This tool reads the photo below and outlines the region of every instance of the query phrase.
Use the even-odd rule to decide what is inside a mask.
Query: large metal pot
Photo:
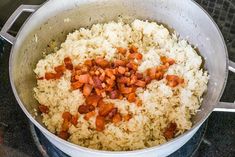
[[[11,83],[13,91],[18,102],[22,109],[28,117],[43,133],[52,143],[64,152],[72,156],[87,157],[95,156],[99,157],[108,156],[115,156],[132,157],[130,156],[147,157],[166,156],[177,150],[191,138],[210,114],[213,111],[235,111],[235,104],[229,103],[223,103],[219,102],[225,86],[228,74],[228,68],[235,73],[235,64],[229,60],[225,43],[221,33],[215,23],[207,13],[198,5],[194,1],[188,0],[181,0],[179,1],[173,0],[106,0],[50,0],[40,6],[22,5],[10,17],[1,31],[0,35],[12,44],[13,44],[11,52],[9,70]],[[105,22],[116,19],[121,15],[132,19],[137,18],[154,20],[168,25],[176,30],[182,38],[188,37],[189,42],[197,46],[201,54],[205,59],[205,66],[208,70],[210,75],[208,90],[205,94],[201,109],[193,119],[193,125],[192,129],[170,141],[162,145],[140,150],[116,152],[94,150],[78,146],[63,140],[48,131],[43,124],[39,115],[35,116],[34,108],[37,108],[37,103],[33,96],[32,90],[36,83],[35,77],[33,70],[38,60],[42,58],[42,53],[48,43],[52,40],[63,41],[66,34],[76,28],[90,26],[94,23],[101,22]],[[33,12],[32,16],[24,24],[16,37],[12,36],[7,32],[17,18],[23,12]]]

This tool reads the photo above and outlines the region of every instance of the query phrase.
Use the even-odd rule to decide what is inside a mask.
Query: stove
[[[31,123],[30,123],[25,115],[20,108],[15,99],[10,85],[8,69],[8,63],[11,45],[2,39],[0,37],[0,157],[69,157],[62,152],[47,140],[43,134]],[[212,157],[235,157],[235,114],[231,113],[213,112],[194,136],[182,147],[177,151],[168,157]],[[235,0],[195,0],[206,10],[207,10],[216,22],[223,33],[229,52],[229,58],[235,62]],[[41,4],[44,0],[21,0],[17,1],[7,0],[0,4],[0,27],[4,24],[6,20],[19,5],[24,3],[27,4]],[[224,93],[221,99],[223,101],[233,102],[235,94],[235,74],[229,73],[228,82]],[[19,29],[21,24],[19,21],[11,30],[13,34]]]

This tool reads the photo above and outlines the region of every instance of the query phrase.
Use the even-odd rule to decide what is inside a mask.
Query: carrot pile
[[[71,90],[81,90],[86,100],[83,105],[79,106],[78,111],[80,114],[84,114],[84,119],[87,120],[96,115],[95,111],[97,107],[98,113],[95,124],[96,124],[96,131],[103,131],[106,123],[111,122],[116,125],[123,120],[127,121],[131,118],[131,114],[121,115],[116,107],[111,103],[105,103],[102,98],[119,99],[125,99],[130,102],[134,102],[137,106],[141,106],[142,102],[136,95],[136,89],[140,87],[144,88],[153,80],[160,80],[165,77],[167,81],[167,85],[171,87],[175,87],[184,82],[185,80],[175,75],[164,75],[168,68],[176,62],[173,59],[161,56],[162,65],[148,69],[142,73],[137,72],[138,67],[141,62],[143,57],[142,55],[135,46],[131,46],[127,49],[119,47],[117,50],[121,58],[110,62],[101,57],[94,59],[87,60],[81,65],[74,66],[71,59],[67,56],[64,60],[64,64],[58,66],[54,68],[55,73],[46,73],[44,78],[39,78],[48,80],[60,78],[66,70],[70,70],[72,74],[71,79]],[[62,126],[62,130],[59,134],[60,138],[66,139],[69,137],[68,130],[70,125],[77,125],[78,115],[72,115],[68,112],[64,112],[62,116],[64,120]],[[39,105],[39,110],[43,113],[48,113],[49,109],[44,105]]]

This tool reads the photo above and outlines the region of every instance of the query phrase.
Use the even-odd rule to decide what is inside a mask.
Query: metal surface
[[[228,63],[227,50],[222,36],[218,28],[211,18],[196,4],[192,1],[186,0],[177,1],[171,0],[149,0],[145,1],[139,0],[118,0],[120,1],[112,0],[72,0],[68,1],[64,0],[51,0],[46,3],[34,13],[28,21],[22,27],[13,46],[10,59],[10,69],[9,69],[13,91],[18,102],[25,113],[29,118],[45,135],[50,141],[67,154],[74,156],[78,154],[83,157],[90,156],[121,156],[156,156],[156,154],[160,156],[166,156],[178,149],[192,137],[205,119],[209,116],[218,102],[223,91],[227,77],[228,71]],[[148,19],[164,23],[173,28],[184,38],[188,37],[189,42],[197,46],[202,55],[206,61],[206,66],[211,76],[208,86],[208,90],[205,94],[201,110],[193,119],[194,124],[191,130],[162,145],[141,150],[124,152],[112,152],[92,150],[72,144],[59,138],[45,129],[40,116],[33,118],[37,102],[33,98],[32,88],[36,85],[35,77],[32,70],[35,66],[36,62],[42,57],[42,52],[47,44],[53,39],[60,41],[64,39],[66,34],[76,28],[88,26],[94,23],[100,22],[104,22],[117,19],[120,15],[130,17],[129,19],[139,18],[142,19]],[[63,22],[65,18],[70,18],[71,22],[67,23]]]
[[[235,63],[231,61],[229,63],[229,70],[233,72],[234,74],[235,72]]]
[[[34,12],[40,7],[36,5],[22,5],[15,10],[15,11],[7,21],[4,26],[1,30],[0,32],[0,36],[2,37],[10,43],[13,44],[15,41],[15,37],[8,33],[8,32],[14,23],[20,15],[24,12]]]
[[[219,102],[216,106],[214,110],[214,111],[225,112],[235,112],[235,106],[234,108],[235,104],[235,103],[229,103],[223,102]]]

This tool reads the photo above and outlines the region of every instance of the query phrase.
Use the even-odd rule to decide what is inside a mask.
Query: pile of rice
[[[130,24],[126,24],[122,22],[111,22],[103,24],[95,24],[89,29],[81,28],[68,35],[66,40],[58,51],[47,56],[39,61],[34,71],[39,78],[44,76],[46,72],[54,72],[54,67],[63,64],[64,57],[70,57],[74,65],[83,64],[85,60],[101,56],[109,61],[113,61],[117,56],[116,47],[121,47],[128,48],[128,44],[138,47],[139,52],[144,56],[142,62],[138,68],[138,72],[143,72],[147,69],[161,65],[160,56],[166,56],[175,60],[177,62],[170,67],[166,74],[177,75],[185,79],[185,86],[178,86],[174,88],[167,86],[165,78],[159,81],[155,80],[148,84],[146,89],[138,88],[136,93],[138,98],[142,100],[142,106],[137,107],[137,105],[126,100],[108,99],[104,99],[104,101],[113,103],[118,109],[121,114],[132,113],[132,118],[128,121],[122,121],[119,126],[112,123],[106,124],[104,131],[100,132],[95,130],[95,116],[89,119],[89,121],[84,120],[83,115],[79,115],[78,123],[76,127],[71,125],[69,129],[70,136],[68,141],[85,147],[102,150],[111,150],[115,151],[126,150],[135,150],[158,145],[167,141],[163,134],[169,123],[174,122],[177,126],[177,131],[176,136],[184,132],[192,127],[191,117],[196,113],[200,106],[202,100],[201,96],[207,88],[208,77],[208,73],[201,68],[202,60],[193,47],[184,40],[179,40],[175,34],[170,34],[165,27],[154,22],[142,21],[137,19]],[[79,89],[72,91],[70,85],[71,73],[68,69],[63,76],[57,80],[38,80],[37,85],[34,89],[35,97],[40,104],[46,105],[49,109],[49,114],[42,113],[43,122],[50,132],[55,133],[60,131],[63,120],[62,116],[63,112],[68,111],[72,114],[78,114],[78,107],[84,103],[85,99],[82,93]]]

